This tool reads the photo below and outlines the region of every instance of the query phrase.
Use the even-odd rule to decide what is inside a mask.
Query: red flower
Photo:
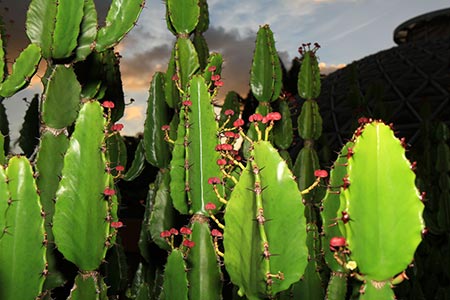
[[[236,127],[242,127],[244,124],[245,123],[243,119],[240,118],[238,119],[235,121],[234,120],[233,126]]]
[[[106,108],[113,109],[115,106],[113,102],[111,101],[104,101],[102,104],[103,107]]]
[[[171,79],[173,80],[171,81],[175,81],[179,80],[179,78],[177,74],[174,74]]]
[[[221,182],[221,180],[217,177],[212,177],[208,179],[208,184],[220,184]]]
[[[182,244],[184,244],[182,245],[188,248],[193,248],[195,246],[195,242],[188,239],[185,239]]]
[[[168,231],[173,235],[178,235],[179,233],[177,229],[173,228],[172,228]]]
[[[125,166],[119,165],[115,167],[115,170],[119,172],[125,171],[124,170],[125,168],[123,167]]]
[[[115,190],[108,187],[106,187],[103,192],[105,196],[111,196],[115,195]]]
[[[315,170],[314,172],[314,176],[316,177],[325,178],[328,176],[328,172],[325,170]]]
[[[184,101],[182,103],[183,106],[192,106],[192,101],[188,100]]]
[[[211,78],[212,81],[215,81],[220,80],[221,76],[218,74],[214,75],[212,75]]]
[[[223,83],[225,82],[218,80],[214,82],[214,85],[218,87],[221,87],[225,84]]]
[[[217,165],[222,166],[227,164],[227,163],[226,159],[218,159],[217,161]]]
[[[180,227],[180,233],[184,235],[188,235],[192,234],[192,230],[190,228],[186,227],[182,227],[181,229]]]
[[[164,125],[160,128],[164,131],[166,131],[170,130],[170,125],[166,125],[168,124]]]
[[[337,251],[339,248],[347,246],[346,245],[346,241],[345,237],[332,237],[330,240],[330,250],[333,252]]]
[[[167,238],[171,236],[171,234],[167,229],[166,231],[162,231],[160,234],[160,237],[163,238]]]
[[[235,112],[233,111],[235,110],[230,109],[226,109],[228,110],[225,110],[224,114],[227,116],[233,116]]]
[[[117,229],[123,227],[123,223],[120,221],[116,221],[118,222],[111,222],[111,227]]]
[[[206,204],[205,207],[206,210],[214,210],[216,209],[216,205],[213,203],[210,202]]]
[[[215,237],[222,237],[223,235],[219,230],[215,229],[214,228],[211,232],[211,235]]]
[[[263,120],[263,116],[260,114],[256,113],[254,114],[253,114],[249,117],[249,121],[252,122],[258,122]]]
[[[124,125],[119,123],[112,125],[111,128],[112,131],[121,131],[124,127]]]
[[[216,71],[216,66],[213,65],[209,67],[208,70],[210,72],[212,72]]]

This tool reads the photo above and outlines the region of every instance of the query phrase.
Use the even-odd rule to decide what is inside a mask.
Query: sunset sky
[[[246,0],[209,0],[210,26],[205,36],[211,51],[216,51],[222,54],[225,62],[222,76],[225,83],[222,94],[229,90],[234,90],[245,96],[248,91],[249,73],[255,38],[259,25],[269,24],[275,36],[277,49],[283,61],[288,68],[292,59],[298,55],[297,50],[300,43],[317,42],[322,46],[318,53],[322,68],[327,72],[379,51],[395,46],[392,38],[394,29],[403,22],[420,14],[449,7],[448,0]],[[165,71],[170,51],[173,45],[174,37],[166,28],[165,17],[165,6],[162,0],[147,0],[137,25],[117,47],[122,56],[121,69],[127,103],[131,97],[137,101],[128,106],[124,117],[121,121],[125,124],[124,135],[134,135],[142,130],[149,84],[155,71]],[[18,54],[18,50],[23,48],[29,43],[24,32],[25,14],[30,0],[0,0],[0,13],[3,17],[10,35],[8,50],[10,63]],[[28,89],[5,101],[9,116],[12,139],[17,138],[17,132],[20,128],[26,105],[21,99],[41,92],[42,86],[37,78]],[[101,16],[105,15],[111,1],[105,0],[95,0]]]

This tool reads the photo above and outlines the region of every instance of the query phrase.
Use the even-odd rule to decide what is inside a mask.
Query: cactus
[[[33,299],[40,296],[43,284],[48,272],[45,259],[47,242],[44,227],[43,211],[41,206],[32,168],[28,160],[24,157],[14,157],[9,160],[7,168],[0,167],[0,224],[2,232],[0,236],[0,260],[2,267],[0,274],[0,283],[2,287],[0,291],[1,299]]]

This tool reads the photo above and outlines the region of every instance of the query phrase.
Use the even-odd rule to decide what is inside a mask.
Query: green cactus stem
[[[270,143],[266,141],[254,142],[251,154],[252,163],[247,165],[232,193],[228,202],[224,218],[226,227],[224,233],[224,263],[233,283],[239,286],[241,296],[245,294],[248,299],[257,299],[261,297],[272,296],[279,292],[288,288],[293,283],[299,280],[303,273],[307,263],[306,231],[300,192],[287,165]]]
[[[196,214],[191,219],[191,226],[192,232],[191,239],[196,245],[191,249],[187,258],[187,266],[189,270],[188,274],[189,286],[189,299],[222,299],[221,295],[222,289],[222,275],[218,264],[207,217]]]
[[[293,139],[293,130],[292,119],[288,102],[283,98],[279,103],[278,111],[281,115],[281,119],[276,124],[275,122],[273,138],[274,136],[274,143],[277,147],[281,149],[286,150],[291,146]]]
[[[4,148],[5,139],[2,133],[0,131],[0,165],[4,165],[6,162],[6,160]]]
[[[148,162],[153,165],[159,168],[167,168],[170,162],[170,152],[168,143],[165,142],[165,132],[161,129],[163,125],[169,124],[170,120],[170,114],[168,105],[165,101],[164,84],[164,73],[156,72],[153,78],[150,87],[147,110],[147,115],[144,127],[144,139],[145,155]]]
[[[268,24],[260,27],[257,34],[255,50],[252,63],[250,83],[252,93],[259,102],[267,102],[276,100],[280,95],[282,83],[282,79],[281,66],[275,46],[274,36]]]
[[[53,65],[51,69],[49,77],[44,93],[44,97],[42,107],[42,119],[47,127],[58,130],[66,128],[74,122],[77,116],[80,105],[80,99],[81,87],[77,80],[75,73],[72,67],[67,67],[64,65]],[[65,95],[65,97],[61,99],[61,95]]]
[[[39,98],[37,93],[31,101],[25,114],[23,124],[21,130],[20,129],[19,145],[23,151],[26,156],[29,157],[34,153],[35,149],[39,142],[39,131],[40,127],[39,112]]]
[[[100,274],[97,272],[90,272],[86,273],[81,273],[76,276],[74,286],[70,292],[68,300],[106,300],[108,299],[106,291],[107,291],[107,287],[103,281]]]
[[[39,46],[35,44],[29,44],[20,54],[14,63],[12,67],[12,71],[10,75],[0,84],[0,96],[5,98],[10,97],[20,90],[26,87],[30,82],[31,78],[37,70],[38,65],[41,59],[41,50]]]
[[[199,22],[200,12],[199,0],[187,0],[182,2],[175,0],[168,0],[166,2],[168,19],[167,17],[168,28],[178,35],[182,35],[186,36],[193,31]]]
[[[424,207],[415,184],[415,175],[411,168],[411,163],[405,158],[405,150],[400,141],[394,135],[390,127],[377,120],[363,125],[355,131],[352,153],[348,159],[347,173],[340,196],[340,207],[338,214],[343,216],[339,224],[339,228],[346,238],[351,259],[366,282],[376,282],[390,286],[390,282],[395,275],[401,273],[411,262],[417,246],[421,240],[421,233],[424,227],[422,216]],[[365,294],[366,299],[373,299],[378,296],[369,294],[380,289],[372,288],[367,288]]]
[[[114,216],[110,210],[110,203],[115,195],[114,187],[111,183],[110,175],[106,171],[107,167],[104,153],[101,150],[104,145],[105,135],[105,121],[102,108],[98,102],[93,101],[85,103],[81,109],[76,123],[75,130],[70,140],[69,147],[64,159],[64,167],[62,171],[62,177],[57,194],[53,224],[56,245],[65,258],[76,264],[81,270],[90,271],[97,269],[104,258],[111,241],[113,231],[110,227],[110,219]]]
[[[145,4],[145,0],[131,0],[127,1],[117,0],[113,0],[112,2],[106,18],[106,25],[99,30],[97,36],[95,47],[98,52],[101,52],[114,46],[123,39],[123,38],[134,26]]]
[[[85,0],[83,9],[84,9],[83,17],[81,22],[80,33],[77,40],[78,44],[75,50],[75,61],[81,61],[85,60],[92,51],[94,47],[94,41],[97,36],[97,30],[98,26],[97,17],[97,12],[95,8],[94,0]]]
[[[137,178],[141,173],[145,167],[145,153],[142,139],[138,144],[137,148],[136,149],[134,158],[131,164],[131,165],[127,171],[123,176],[122,179],[127,181],[131,181]]]
[[[173,249],[169,255],[165,268],[164,274],[163,297],[162,299],[187,300],[188,298],[188,282],[186,270],[187,270],[186,264],[183,251],[177,249]]]
[[[2,266],[0,273],[0,298],[5,300],[20,299],[35,299],[40,295],[45,278],[48,273],[46,266],[46,241],[43,212],[40,202],[37,187],[34,179],[32,167],[26,158],[17,156],[10,159],[8,167],[4,170],[0,165],[0,224],[1,228],[0,241],[0,262]]]

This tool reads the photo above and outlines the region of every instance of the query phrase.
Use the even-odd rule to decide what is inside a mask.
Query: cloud
[[[125,121],[131,121],[142,120],[144,117],[144,112],[143,114],[144,108],[140,106],[131,106],[126,108],[124,118]]]
[[[339,69],[346,67],[346,64],[327,64],[323,62],[320,62],[319,65],[319,69],[320,67],[321,74],[323,74],[327,75]]]

